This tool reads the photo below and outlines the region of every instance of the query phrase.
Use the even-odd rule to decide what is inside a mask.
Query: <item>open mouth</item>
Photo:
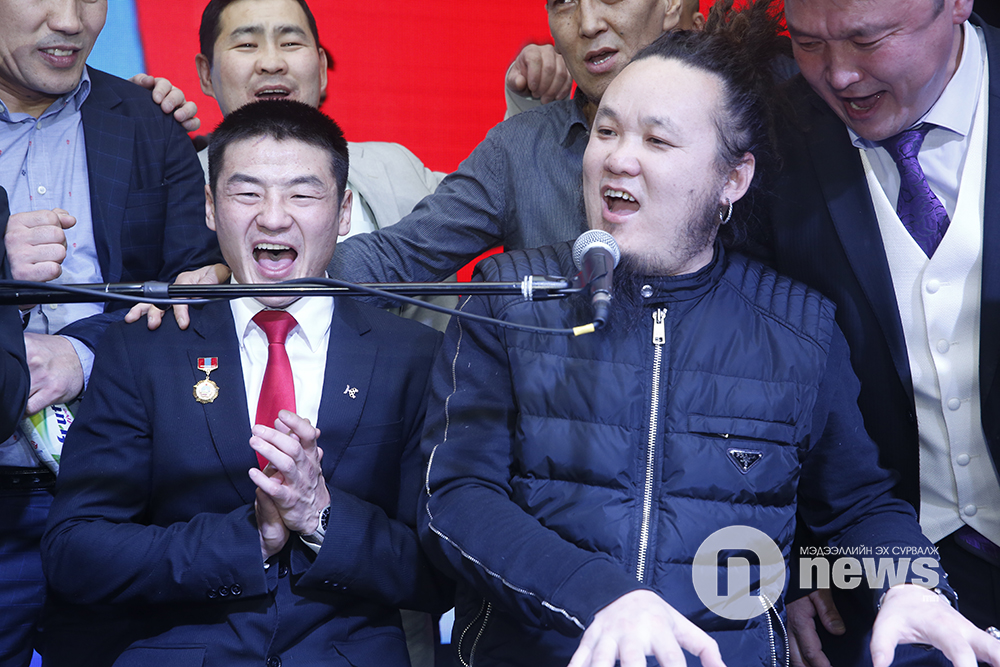
[[[79,48],[73,48],[71,44],[64,47],[52,47],[42,48],[38,50],[44,60],[51,66],[58,68],[66,68],[73,67],[78,61]]]
[[[608,188],[602,193],[607,207],[610,212],[616,214],[620,214],[634,212],[638,210],[640,206],[636,199],[629,193],[623,190],[619,190]]]
[[[616,52],[612,50],[602,50],[586,58],[587,62],[595,66],[599,66],[602,65],[612,58]]]
[[[281,86],[275,86],[271,87],[266,87],[259,90],[255,93],[255,98],[259,100],[270,99],[286,99],[290,97],[291,93],[289,89]]]
[[[844,99],[850,109],[857,112],[862,113],[869,111],[876,106],[883,93],[876,93],[876,94],[863,97]]]
[[[610,73],[616,69],[616,64],[620,61],[616,58],[618,51],[608,48],[601,48],[590,51],[585,55],[584,60],[587,71],[593,75],[602,75]]]
[[[268,273],[275,273],[287,270],[295,261],[297,257],[297,251],[285,245],[270,243],[259,243],[254,246],[253,254],[255,262]]]

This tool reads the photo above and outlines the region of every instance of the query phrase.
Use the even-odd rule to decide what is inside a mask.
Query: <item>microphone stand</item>
[[[521,282],[419,283],[370,283],[354,284],[327,278],[313,278],[270,284],[181,285],[158,282],[62,285],[22,281],[0,281],[0,305],[21,305],[47,303],[73,303],[118,300],[136,303],[143,302],[159,305],[204,303],[209,300],[277,296],[345,296],[374,295],[389,298],[396,294],[404,297],[450,295],[521,295],[526,301],[562,298],[581,291],[584,286],[579,284],[579,275],[575,279],[547,276],[527,276]]]

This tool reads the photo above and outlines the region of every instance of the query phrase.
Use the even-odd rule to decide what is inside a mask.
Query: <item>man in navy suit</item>
[[[172,316],[155,332],[140,324],[112,324],[97,355],[92,383],[67,442],[43,548],[52,612],[47,618],[44,659],[54,665],[245,664],[408,665],[398,608],[447,608],[449,592],[420,550],[414,528],[421,469],[419,449],[427,374],[440,342],[439,332],[342,297],[257,297],[192,308],[190,330],[181,332]],[[264,100],[229,114],[214,135],[206,213],[237,283],[250,284],[323,276],[338,237],[350,229],[351,194],[345,191],[348,149],[337,126],[320,112],[299,102]],[[284,346],[294,379],[294,397],[273,423],[261,423],[271,352],[260,318],[280,318],[295,317]]]
[[[785,126],[785,167],[772,202],[773,244],[777,269],[822,290],[838,304],[837,319],[851,346],[853,366],[861,381],[860,404],[868,431],[880,447],[882,464],[901,473],[897,492],[918,510],[923,531],[936,544],[963,613],[981,627],[1000,624],[1000,485],[996,471],[1000,456],[1000,388],[997,379],[1000,352],[1000,176],[1000,32],[971,16],[972,0],[874,0],[870,1],[786,0],[786,19],[802,78],[793,83],[798,121]],[[918,188],[925,188],[919,198],[943,210],[933,244],[925,248],[903,220]],[[806,630],[804,650],[821,666],[811,616],[818,613],[826,627],[840,633],[827,601],[814,595],[804,601],[805,619],[790,613],[793,630]],[[892,155],[897,138],[923,136],[915,159]],[[859,615],[843,613],[848,625]]]
[[[0,1],[0,184],[9,194],[11,214],[3,239],[13,278],[71,283],[172,280],[178,273],[217,261],[220,256],[212,234],[203,226],[203,182],[196,156],[181,126],[152,102],[149,92],[120,79],[86,68],[85,61],[104,23],[108,1],[48,0],[44,2]],[[38,546],[51,496],[52,477],[22,440],[0,444],[0,485],[13,489],[0,493],[0,664],[26,665],[30,659],[32,636],[44,593]],[[32,414],[51,404],[69,402],[81,393],[88,377],[97,340],[109,322],[122,316],[101,304],[59,304],[33,308],[24,336],[31,381],[27,412]]]

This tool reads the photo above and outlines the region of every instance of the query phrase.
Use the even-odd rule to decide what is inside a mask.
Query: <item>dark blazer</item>
[[[868,432],[880,446],[883,465],[902,473],[897,492],[919,510],[919,446],[911,376],[895,295],[877,221],[858,152],[852,145],[844,124],[800,77],[793,85],[793,95],[799,105],[797,123],[784,123],[782,139],[785,163],[771,206],[772,238],[775,268],[822,291],[838,304],[837,320],[852,349],[852,364],[862,384],[859,402]],[[984,225],[979,376],[983,425],[994,467],[1000,462],[1000,392],[997,369],[1000,358],[1000,66],[1000,30],[983,25],[991,67]]]
[[[29,373],[26,361],[21,322],[18,307],[11,305],[2,305],[0,309],[0,441],[5,440],[13,433],[23,414],[30,386]],[[0,240],[4,237],[9,216],[9,207],[6,191],[0,186]],[[0,279],[9,279],[9,268],[7,264],[5,245],[0,241]]]
[[[205,225],[204,177],[193,146],[181,126],[152,102],[149,91],[111,75],[89,68],[92,88],[81,110],[85,139],[95,242],[104,282],[172,281],[179,272],[222,261],[215,235]],[[103,314],[72,323],[59,332],[78,338],[94,349],[100,335],[110,322],[122,318],[122,302],[110,302]]]
[[[112,324],[100,345],[89,391],[64,448],[61,470],[43,544],[43,559],[50,590],[44,658],[51,665],[273,665],[272,655],[289,665],[405,665],[409,662],[397,607],[442,611],[450,605],[449,585],[443,585],[419,548],[414,526],[417,499],[422,476],[419,448],[428,370],[442,338],[439,332],[344,298],[336,299],[318,426],[332,508],[324,545],[317,556],[294,535],[265,570],[253,510],[256,488],[246,472],[255,464],[237,337],[228,303],[213,303],[192,311],[192,331],[180,332],[172,319],[152,333],[142,325]],[[214,402],[202,405],[193,397],[193,385],[206,376],[196,365],[199,356],[218,356],[219,368],[210,375],[221,391]]]

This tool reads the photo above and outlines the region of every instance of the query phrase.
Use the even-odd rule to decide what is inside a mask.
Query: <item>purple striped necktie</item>
[[[931,189],[917,158],[921,146],[927,133],[934,126],[926,123],[888,138],[878,143],[889,153],[896,164],[900,177],[900,185],[896,208],[897,213],[904,226],[924,252],[928,258],[932,257],[947,229],[950,222],[946,209]]]

